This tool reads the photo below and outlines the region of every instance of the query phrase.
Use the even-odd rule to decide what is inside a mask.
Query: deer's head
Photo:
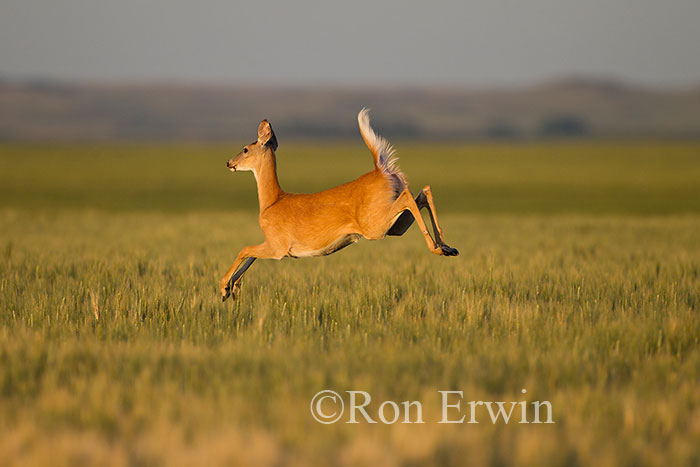
[[[232,171],[252,171],[257,173],[262,165],[270,158],[274,158],[278,143],[273,130],[269,122],[265,119],[260,124],[258,128],[258,137],[257,141],[244,146],[241,152],[231,159],[227,160],[227,168]]]

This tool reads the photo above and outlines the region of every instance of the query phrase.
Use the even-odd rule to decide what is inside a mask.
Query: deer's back
[[[305,248],[320,250],[344,235],[359,234],[372,230],[380,217],[396,198],[395,190],[391,180],[382,172],[375,170],[364,175],[353,181],[314,194],[299,194],[285,193],[272,205],[263,211],[260,216],[260,225],[266,236],[287,236],[286,241],[292,244],[304,244]]]

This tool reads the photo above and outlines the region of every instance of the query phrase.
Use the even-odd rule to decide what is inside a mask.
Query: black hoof
[[[229,285],[225,288],[224,292],[225,292],[222,296],[222,302],[225,302],[230,296],[235,301],[238,297],[240,293],[240,284],[233,284],[229,283]]]
[[[450,247],[446,245],[440,245],[443,255],[448,256],[457,256],[459,255],[459,251],[457,249]]]
[[[222,298],[221,301],[224,302],[231,296],[231,288],[229,284],[224,290],[224,294],[222,294]]]

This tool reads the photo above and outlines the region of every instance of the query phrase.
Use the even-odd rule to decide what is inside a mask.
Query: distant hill
[[[390,139],[516,139],[578,137],[700,137],[700,87],[677,89],[650,89],[619,82],[589,79],[571,78],[525,87],[481,89],[422,87],[348,87],[314,86],[305,87],[211,86],[161,84],[75,84],[47,81],[0,81],[0,141],[64,141],[199,140],[227,141],[253,139],[258,121],[266,117],[272,122],[280,138],[301,139],[337,139],[358,138],[356,114],[363,107],[373,108],[373,125]]]

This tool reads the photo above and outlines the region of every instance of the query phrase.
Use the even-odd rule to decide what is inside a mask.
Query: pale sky
[[[245,2],[216,0],[0,0],[0,77],[48,77],[75,80],[211,82],[216,83],[317,84],[419,84],[470,86],[524,84],[573,75],[587,75],[626,80],[651,86],[700,84],[700,0],[562,0],[382,1],[378,0],[330,1],[298,0]]]

